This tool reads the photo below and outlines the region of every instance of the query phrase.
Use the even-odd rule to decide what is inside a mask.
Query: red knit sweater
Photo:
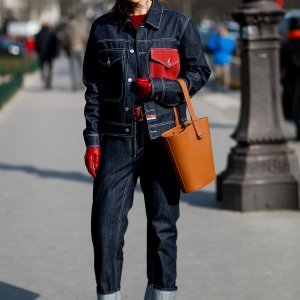
[[[148,14],[144,14],[142,15],[130,15],[130,18],[133,24],[136,29],[142,24],[145,19],[147,15]]]

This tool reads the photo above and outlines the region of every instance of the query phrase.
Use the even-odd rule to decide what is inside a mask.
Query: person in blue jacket
[[[229,35],[227,27],[225,25],[221,25],[218,29],[217,33],[213,35],[209,38],[208,44],[208,48],[212,55],[212,59],[214,64],[215,74],[216,81],[221,83],[224,88],[229,88],[231,79],[230,72],[230,67],[232,59],[232,56],[236,49],[236,46],[234,41]]]

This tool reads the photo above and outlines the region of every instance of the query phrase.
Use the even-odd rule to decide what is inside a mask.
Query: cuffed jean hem
[[[111,294],[97,294],[97,300],[121,300],[121,296],[119,291],[116,292]]]
[[[176,300],[176,296],[177,290],[173,290],[169,291],[165,290],[161,290],[157,289],[152,286],[148,285],[146,289],[144,300]]]

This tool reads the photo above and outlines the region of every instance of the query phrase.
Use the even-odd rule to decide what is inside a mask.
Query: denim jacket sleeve
[[[183,78],[187,84],[191,97],[204,86],[209,77],[211,72],[203,53],[199,34],[195,26],[189,18],[187,20],[182,32],[180,43],[178,48],[181,61],[181,65],[180,78]],[[174,80],[163,78],[150,78],[152,85],[152,99],[157,103],[163,106],[172,107],[178,105],[184,101],[182,91],[180,86],[176,80]]]
[[[83,132],[84,139],[87,146],[100,146],[100,141],[98,129],[99,115],[99,87],[98,82],[99,78],[98,69],[95,65],[95,62],[97,62],[97,47],[95,38],[94,33],[95,24],[93,24],[88,41],[85,54],[83,66],[83,82],[86,87],[85,97],[86,101],[84,112],[85,117],[86,121],[86,127]]]

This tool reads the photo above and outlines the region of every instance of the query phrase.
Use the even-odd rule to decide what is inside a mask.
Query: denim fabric
[[[83,81],[86,86],[86,104],[85,109],[86,127],[84,131],[84,138],[87,146],[93,146],[100,145],[101,134],[123,136],[133,136],[133,110],[134,104],[137,100],[134,91],[134,82],[136,78],[141,77],[150,78],[153,86],[151,98],[143,104],[144,113],[147,117],[147,129],[151,139],[156,139],[163,132],[174,126],[174,116],[172,107],[178,105],[181,113],[181,120],[186,121],[186,106],[183,99],[182,91],[176,79],[158,78],[151,78],[150,69],[151,49],[157,48],[170,49],[177,49],[180,57],[180,72],[179,76],[185,80],[192,96],[202,87],[209,78],[210,70],[206,62],[202,49],[199,34],[196,28],[189,18],[178,12],[165,9],[155,0],[154,0],[145,22],[136,30],[127,14],[119,14],[113,18],[109,13],[97,19],[92,26],[85,54],[83,72]]]
[[[124,235],[128,225],[127,215],[132,206],[134,189],[139,178],[145,201],[147,220],[147,270],[148,284],[160,290],[173,291],[177,290],[176,283],[177,231],[176,222],[179,217],[179,205],[180,189],[174,174],[161,139],[151,140],[147,132],[145,122],[135,122],[133,127],[134,137],[128,137],[104,135],[101,142],[102,147],[100,168],[94,183],[94,190],[91,227],[94,250],[94,263],[97,286],[97,292],[104,295],[119,291],[122,271]]]

